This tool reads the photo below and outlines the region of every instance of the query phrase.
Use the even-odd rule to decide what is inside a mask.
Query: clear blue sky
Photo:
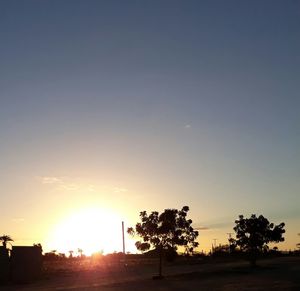
[[[91,203],[98,203],[120,213],[133,223],[140,210],[151,210],[190,205],[194,222],[210,228],[210,232],[202,231],[201,236],[215,236],[214,230],[219,232],[220,241],[225,242],[226,233],[232,229],[234,219],[240,214],[263,214],[275,222],[287,221],[287,247],[295,247],[300,219],[300,38],[300,1],[211,1],[108,1],[74,0],[28,1],[1,0],[0,5],[0,182],[1,188],[0,205],[1,213],[0,232],[11,234],[21,242],[42,241],[52,223],[67,210]]]

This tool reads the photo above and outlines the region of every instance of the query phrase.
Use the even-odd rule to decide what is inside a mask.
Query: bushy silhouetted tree
[[[230,245],[222,245],[220,244],[219,246],[213,247],[213,250],[212,255],[216,257],[221,256],[225,256],[230,254]]]
[[[137,235],[142,238],[142,239],[135,244],[138,250],[145,251],[149,250],[151,248],[158,250],[159,254],[159,277],[162,277],[162,257],[163,253],[170,253],[170,250],[176,251],[178,246],[183,246],[186,253],[191,253],[194,248],[198,246],[198,242],[195,241],[198,235],[198,231],[195,231],[191,225],[193,220],[187,218],[187,214],[189,210],[189,206],[184,206],[181,210],[173,209],[166,209],[161,214],[155,210],[148,215],[146,211],[139,212],[141,221],[136,224],[135,228],[128,228],[128,233],[132,235]]]
[[[268,248],[268,243],[275,242],[280,242],[284,241],[283,234],[285,232],[284,228],[285,224],[280,222],[279,226],[269,222],[265,217],[261,215],[257,218],[255,214],[252,214],[250,218],[246,218],[242,215],[240,215],[238,220],[235,221],[236,226],[233,228],[236,233],[236,239],[231,239],[232,243],[240,247],[241,250],[246,251],[249,255],[250,262],[254,267],[256,264],[256,260],[259,253]]]

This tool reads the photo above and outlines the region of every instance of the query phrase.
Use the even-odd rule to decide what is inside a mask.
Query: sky
[[[199,237],[200,249],[207,251],[216,237],[218,243],[225,243],[239,215],[262,214],[274,223],[286,222],[285,242],[280,244],[280,249],[294,249],[299,240],[300,206],[300,36],[300,2],[295,0],[203,1],[154,0],[150,1],[38,0],[0,0],[0,183],[1,187],[0,204],[1,215],[0,233],[12,235],[15,245],[42,243],[44,250],[59,249],[63,243],[57,244],[58,236],[65,242],[70,237],[69,248],[81,247],[76,238],[86,227],[93,233],[99,233],[99,248],[105,250],[110,243],[101,243],[101,238],[109,237],[118,242],[120,221],[124,221],[126,226],[133,226],[138,220],[139,212],[189,206],[194,227],[201,228]],[[89,224],[89,210],[98,209],[102,214]],[[122,244],[115,243],[114,250],[121,250]],[[84,224],[78,229],[74,226],[79,220]]]

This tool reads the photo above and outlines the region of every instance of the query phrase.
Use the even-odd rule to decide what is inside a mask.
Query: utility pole
[[[229,253],[231,253],[231,242],[232,234],[234,234],[230,232],[226,234],[228,235],[229,248]]]
[[[122,235],[123,249],[123,253],[125,256],[125,243],[124,228],[124,221],[122,221]]]

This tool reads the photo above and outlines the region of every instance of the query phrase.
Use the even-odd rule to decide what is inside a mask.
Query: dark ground
[[[116,267],[108,266],[91,270],[53,273],[45,275],[41,279],[34,283],[23,285],[1,285],[0,290],[14,291],[15,290],[25,291],[50,290],[85,290],[92,291],[96,290],[109,291],[130,291],[134,290],[151,291],[149,290],[162,291],[172,290],[176,291],[197,290],[300,290],[300,257],[283,257],[259,261],[257,268],[250,268],[247,262],[242,261],[234,262],[208,262],[196,264],[170,265],[164,267],[164,279],[160,280],[153,280],[152,277],[157,269],[157,265],[135,266],[125,268],[120,266]]]

